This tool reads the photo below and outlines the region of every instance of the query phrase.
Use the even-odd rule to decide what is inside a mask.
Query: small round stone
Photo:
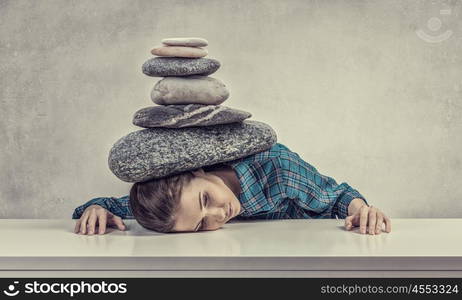
[[[194,37],[181,37],[179,38],[167,38],[162,40],[161,42],[166,45],[173,46],[189,46],[200,47],[204,47],[208,45],[208,41],[206,39]]]

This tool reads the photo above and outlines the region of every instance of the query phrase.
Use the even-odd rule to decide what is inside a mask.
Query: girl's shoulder
[[[270,147],[262,151],[248,155],[244,157],[230,161],[222,163],[223,164],[234,165],[238,163],[245,162],[264,161],[270,159],[282,157],[288,155],[288,153],[292,153],[289,148],[284,145],[280,143],[275,143]]]
[[[289,148],[284,145],[280,143],[274,143],[271,147],[265,150],[237,159],[220,163],[209,167],[210,169],[221,168],[228,166],[234,169],[238,166],[247,165],[251,165],[255,163],[262,164],[266,162],[274,161],[278,161],[281,159],[290,159],[291,156],[296,155],[296,153],[292,152]]]

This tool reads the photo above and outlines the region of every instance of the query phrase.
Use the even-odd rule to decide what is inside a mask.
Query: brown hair
[[[195,176],[190,170],[185,172],[161,178],[153,179],[147,181],[134,183],[130,189],[129,204],[134,217],[140,225],[147,229],[163,233],[172,232],[175,224],[175,215],[179,207],[181,194],[184,186],[190,182]]]

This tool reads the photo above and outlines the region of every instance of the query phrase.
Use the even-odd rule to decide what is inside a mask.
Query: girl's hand
[[[74,232],[80,234],[93,234],[95,231],[96,222],[98,222],[99,228],[99,234],[104,234],[106,230],[106,223],[110,226],[114,226],[123,231],[126,227],[120,217],[113,214],[109,211],[99,205],[91,205],[86,208],[81,217],[76,223],[75,227]]]
[[[360,233],[365,235],[366,231],[366,226],[369,234],[380,234],[382,231],[382,226],[384,222],[386,226],[386,232],[389,233],[391,232],[391,220],[381,211],[377,208],[372,206],[368,206],[364,204],[351,215],[345,218],[345,226],[347,230],[351,230],[355,226],[360,226]]]

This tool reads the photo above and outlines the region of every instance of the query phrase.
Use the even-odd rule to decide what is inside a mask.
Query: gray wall
[[[223,105],[250,111],[253,119],[268,123],[277,131],[279,141],[298,153],[321,172],[358,189],[370,202],[392,217],[462,217],[462,34],[461,1],[430,2],[425,1],[171,1],[10,1],[0,0],[0,171],[0,218],[69,218],[74,208],[94,197],[126,195],[131,184],[122,182],[110,172],[107,163],[108,152],[113,143],[126,134],[139,128],[131,124],[133,113],[140,108],[153,105],[148,95],[158,78],[147,77],[141,73],[141,64],[151,56],[150,49],[166,37],[183,36],[199,36],[209,40],[209,56],[221,61],[222,67],[213,75],[226,83],[232,95]],[[441,34],[444,40],[434,43],[430,42]],[[417,34],[418,29],[429,36],[421,38]],[[450,29],[451,36],[443,36]]]

